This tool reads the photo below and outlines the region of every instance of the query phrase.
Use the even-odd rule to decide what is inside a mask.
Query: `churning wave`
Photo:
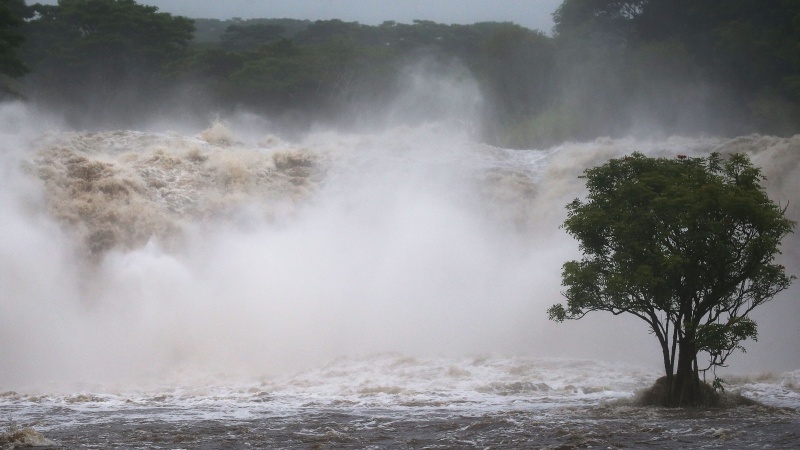
[[[627,400],[658,377],[657,348],[640,324],[620,318],[589,318],[581,323],[559,325],[547,322],[546,308],[560,300],[560,265],[577,256],[578,248],[560,229],[566,203],[583,194],[582,170],[637,150],[653,156],[704,155],[711,151],[748,153],[764,173],[766,189],[794,221],[800,218],[795,196],[800,190],[800,136],[785,138],[753,135],[736,138],[601,139],[544,149],[508,150],[474,142],[468,134],[436,123],[357,134],[319,131],[293,143],[257,130],[240,134],[220,121],[199,132],[55,132],[30,110],[6,104],[0,112],[3,124],[0,236],[0,361],[0,412],[15,422],[0,439],[3,445],[28,426],[69,447],[103,432],[121,446],[184,446],[222,445],[219,436],[267,445],[421,446],[439,441],[451,446],[547,446],[629,445],[652,441],[677,447],[741,437],[742,427],[761,427],[777,436],[798,423],[798,333],[797,288],[782,294],[759,314],[760,338],[747,355],[733,358],[731,372],[756,375],[725,375],[729,388],[764,404],[710,417],[714,430],[695,428],[697,417],[637,408]],[[800,267],[800,239],[790,234],[779,258],[790,269]],[[798,441],[771,441],[757,432],[747,442],[791,446]],[[139,433],[126,428],[131,421],[144,424]]]
[[[759,405],[709,411],[686,411],[638,407],[631,401],[636,391],[649,385],[656,374],[631,366],[582,360],[487,356],[422,358],[399,354],[387,353],[343,358],[288,376],[236,382],[186,373],[135,387],[104,386],[71,391],[28,393],[7,392],[0,394],[0,409],[17,423],[27,425],[25,436],[18,430],[6,432],[8,441],[26,436],[38,439],[39,445],[75,445],[103,443],[114,447],[145,446],[164,449],[175,445],[190,446],[293,447],[318,446],[356,447],[457,446],[463,448],[487,447],[582,448],[591,446],[676,448],[709,445],[795,445],[800,403],[800,372],[767,374],[733,379],[728,388],[763,402]]]

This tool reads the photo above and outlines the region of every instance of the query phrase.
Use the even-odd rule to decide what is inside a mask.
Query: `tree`
[[[643,42],[678,40],[689,51],[695,62],[717,86],[723,86],[736,97],[720,110],[742,110],[759,131],[791,136],[796,133],[800,115],[800,55],[797,49],[800,44],[800,0],[778,0],[767,2],[756,0],[708,0],[700,2],[689,0],[649,0],[644,4],[641,15],[636,19],[636,29]],[[712,99],[712,103],[721,104],[720,99]]]
[[[706,158],[688,158],[682,155],[677,159],[651,158],[635,153],[585,171],[588,193],[586,203],[577,199],[567,205],[568,216],[562,227],[580,242],[583,260],[564,263],[562,275],[567,305],[557,304],[548,310],[551,320],[579,319],[593,311],[606,311],[616,315],[627,313],[644,320],[660,342],[666,378],[662,402],[667,406],[697,405],[705,401],[699,373],[725,365],[726,360],[747,338],[756,339],[757,325],[748,315],[755,309],[788,287],[795,277],[786,275],[784,266],[774,263],[782,238],[793,229],[794,223],[784,217],[784,209],[770,200],[761,186],[762,175],[743,153],[724,158],[715,152]],[[707,366],[698,366],[698,354],[708,356]],[[721,387],[721,380],[715,378],[714,387]]]
[[[157,7],[141,5],[133,0],[59,0],[57,5],[33,5],[37,15],[28,25],[30,45],[29,51],[33,66],[38,75],[38,84],[52,95],[58,93],[66,103],[81,105],[84,111],[96,108],[105,116],[107,106],[114,105],[116,109],[128,109],[129,105],[119,105],[120,96],[128,95],[130,103],[157,98],[156,89],[163,82],[164,67],[183,53],[191,40],[194,27],[192,20],[159,12]],[[153,92],[153,97],[149,99],[142,92]]]
[[[790,136],[797,133],[800,120],[800,28],[800,0],[703,0],[564,0],[553,15],[555,39],[558,47],[556,68],[565,67],[566,73],[558,77],[566,98],[574,100],[583,116],[580,121],[581,138],[600,135],[628,134],[630,127],[645,123],[656,124],[667,132],[694,132],[700,123],[704,130],[715,134],[734,135],[756,132]],[[648,63],[655,56],[665,71]],[[601,129],[593,129],[596,122]]]
[[[23,23],[23,18],[30,16],[28,8],[25,4],[24,0],[0,0],[0,75],[12,77],[21,77],[30,71],[22,60],[18,56],[16,52],[17,48],[23,43],[24,38],[19,29]]]
[[[347,22],[337,19],[330,20],[319,20],[312,23],[304,30],[297,33],[296,37],[296,41],[301,44],[319,44],[324,43],[335,37],[355,37],[363,27],[357,22]]]
[[[267,23],[258,23],[251,25],[242,25],[234,24],[229,26],[226,30],[221,39],[223,47],[229,50],[249,50],[265,44],[271,43],[284,37],[285,33],[285,29],[279,25]]]
[[[491,110],[491,115],[495,120],[484,127],[486,135],[494,135],[499,144],[506,147],[527,148],[554,144],[554,133],[532,123],[540,121],[542,116],[554,104],[553,74],[555,50],[552,39],[538,32],[510,23],[497,23],[492,25],[491,32],[482,40],[481,53],[482,61],[474,70],[481,81],[484,92],[488,93],[488,103]]]
[[[633,30],[634,20],[640,15],[648,0],[565,0],[553,14],[555,26],[554,31],[559,34],[583,28],[592,28],[624,38],[628,37]]]

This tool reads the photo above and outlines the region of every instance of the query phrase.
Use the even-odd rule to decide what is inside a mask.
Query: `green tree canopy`
[[[35,22],[37,26],[47,29],[53,39],[48,49],[61,55],[65,63],[88,65],[102,61],[105,70],[121,71],[134,69],[145,71],[158,68],[186,47],[191,39],[194,26],[190,19],[159,12],[157,7],[141,5],[132,0],[59,0],[57,5],[34,5],[39,16]]]
[[[234,24],[229,26],[221,38],[223,47],[229,50],[247,50],[279,40],[285,35],[285,29],[280,25],[268,23],[257,23],[250,25],[244,25]]]
[[[58,95],[70,103],[84,105],[86,110],[118,102],[120,96],[135,89],[140,92],[129,95],[130,100],[145,100],[149,91],[154,90],[161,80],[165,65],[179,56],[189,44],[194,29],[193,20],[159,12],[157,7],[142,5],[132,0],[59,0],[57,5],[33,5],[37,15],[28,25],[29,35],[28,55],[39,84],[53,96]]]
[[[621,37],[627,37],[633,30],[635,21],[642,13],[644,6],[649,0],[565,0],[553,14],[555,24],[554,31],[558,33],[572,32],[578,29],[600,31],[617,35]]]
[[[23,19],[30,16],[29,10],[25,4],[24,0],[0,0],[0,75],[5,75],[11,77],[20,77],[29,72],[29,69],[18,55],[17,50],[24,40],[24,36],[19,29],[23,24]]]
[[[555,30],[559,39],[572,43],[588,40],[590,53],[597,53],[611,42],[623,48],[625,57],[619,64],[623,71],[637,76],[643,61],[639,59],[641,47],[648,46],[650,56],[656,48],[671,48],[687,56],[675,60],[668,72],[688,71],[701,74],[708,85],[699,96],[691,90],[692,84],[684,85],[682,90],[689,93],[687,99],[670,109],[659,101],[659,109],[668,109],[671,115],[679,115],[690,109],[682,103],[706,104],[714,113],[717,129],[739,133],[757,129],[762,132],[790,135],[796,133],[800,115],[800,0],[703,0],[565,0],[554,14]],[[650,105],[659,100],[650,94],[665,85],[671,97],[680,97],[682,93],[671,90],[672,83],[657,78],[644,83],[644,93],[634,87],[613,95],[626,99],[644,98]],[[667,52],[658,58],[665,62],[672,52]],[[581,99],[586,103],[598,103],[596,99]],[[607,64],[593,63],[588,68],[603,66]],[[643,108],[635,106],[633,115]]]
[[[784,210],[769,199],[760,184],[763,177],[744,154],[733,154],[726,158],[715,153],[706,158],[651,158],[636,153],[585,171],[589,198],[584,202],[577,199],[567,206],[568,216],[563,226],[580,244],[584,259],[565,263],[562,274],[567,304],[556,304],[548,310],[551,320],[579,319],[591,311],[606,311],[616,315],[627,313],[644,320],[661,345],[667,387],[663,401],[668,406],[692,405],[702,401],[699,372],[725,365],[726,358],[747,338],[756,339],[756,323],[748,317],[752,311],[788,287],[794,277],[786,275],[784,267],[774,262],[782,238],[793,229],[794,223],[784,217]],[[698,365],[698,354],[708,356],[707,365]]]

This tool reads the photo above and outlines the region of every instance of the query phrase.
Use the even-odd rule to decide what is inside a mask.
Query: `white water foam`
[[[254,377],[313,368],[339,356],[395,351],[415,357],[515,354],[603,359],[639,364],[658,371],[657,345],[639,322],[625,318],[589,317],[580,323],[560,325],[547,322],[545,309],[560,299],[560,265],[577,256],[577,246],[557,227],[564,218],[564,205],[584,191],[578,176],[586,168],[634,151],[663,156],[703,154],[714,149],[746,151],[766,170],[769,191],[782,203],[796,192],[798,140],[753,136],[733,140],[680,138],[657,141],[600,139],[589,143],[568,143],[551,149],[516,151],[473,143],[467,133],[441,124],[394,128],[370,134],[315,133],[294,144],[266,135],[243,141],[220,123],[196,134],[123,132],[46,134],[23,127],[5,130],[4,178],[2,231],[3,285],[0,356],[11,363],[0,368],[0,384],[6,389],[33,389],[57,383],[137,383],[187,371]],[[763,314],[762,339],[747,356],[767,346],[756,366],[758,370],[794,370],[800,363],[796,348],[788,343],[798,330],[784,323],[799,313],[783,295],[774,302],[786,304]],[[2,111],[21,123],[36,122],[32,112],[18,105]],[[798,267],[797,239],[793,235],[785,247],[786,267]],[[789,202],[788,216],[798,218],[797,206]]]

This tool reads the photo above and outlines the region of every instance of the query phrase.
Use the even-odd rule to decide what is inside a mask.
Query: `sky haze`
[[[339,19],[346,21],[354,21],[369,25],[376,25],[388,20],[406,23],[419,19],[448,24],[469,24],[486,21],[511,22],[550,34],[553,26],[552,13],[563,0],[502,0],[489,2],[484,0],[355,0],[340,1],[330,0],[236,0],[214,1],[182,0],[139,0],[138,3],[156,6],[163,12],[195,18],[206,18],[229,19],[234,17],[249,18],[284,18],[318,20]],[[39,0],[40,3],[55,4],[57,0]]]

